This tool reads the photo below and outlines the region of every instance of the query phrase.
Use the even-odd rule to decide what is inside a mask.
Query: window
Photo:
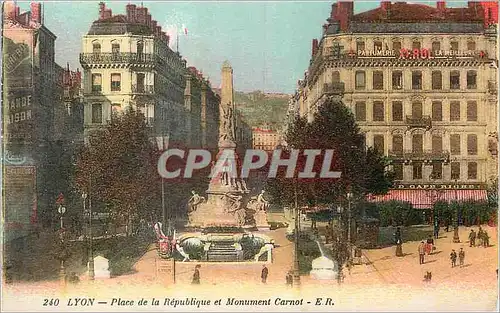
[[[332,74],[332,82],[336,83],[340,82],[340,72],[338,71],[333,71]]]
[[[356,71],[355,78],[355,89],[365,89],[366,82],[365,79],[365,72],[363,71]]]
[[[403,136],[401,135],[394,135],[392,139],[392,151],[402,153],[403,151]]]
[[[383,72],[381,71],[374,71],[373,74],[373,89],[376,90],[380,90],[384,89],[383,76]]]
[[[93,105],[92,103],[92,123],[97,123],[101,124],[102,122],[102,104],[98,103],[94,103]]]
[[[438,41],[433,41],[432,44],[432,50],[433,52],[438,51],[442,50],[441,49],[441,43]]]
[[[356,48],[357,52],[361,50],[362,51],[366,50],[365,49],[365,45],[364,41],[357,41],[356,44]]]
[[[394,101],[392,104],[392,120],[395,121],[403,121],[403,109],[402,102],[398,101]]]
[[[420,71],[413,71],[412,74],[412,89],[418,89],[416,90],[422,89],[422,72]]]
[[[412,105],[412,118],[422,118],[423,114],[422,102],[413,102]]]
[[[457,102],[455,101],[450,103],[450,121],[460,121],[460,102]]]
[[[475,162],[469,162],[468,165],[468,179],[477,179],[477,163]]]
[[[384,140],[384,135],[374,135],[374,145],[373,145],[375,150],[382,154],[384,154],[385,149]]]
[[[432,89],[436,90],[437,89],[442,89],[442,73],[439,71],[432,71]]]
[[[374,41],[374,51],[381,51],[383,46],[382,41]]]
[[[437,162],[432,164],[432,168],[431,179],[442,179],[442,163]]]
[[[137,42],[137,54],[141,54],[143,53],[144,45],[142,41],[138,41],[140,42]]]
[[[394,180],[403,180],[403,165],[401,164],[394,164],[393,167],[394,176]]]
[[[116,43],[113,43],[112,46],[112,53],[115,54],[120,53],[120,45]]]
[[[459,49],[458,50],[459,45],[458,41],[451,41],[450,44],[450,50],[454,51],[458,51]]]
[[[113,116],[118,115],[121,111],[121,104],[117,103],[113,103],[111,104],[112,114],[112,119],[113,117]]]
[[[433,101],[432,104],[432,121],[442,121],[442,103],[439,101]]]
[[[101,74],[92,74],[92,92],[101,92],[102,90],[102,78]]]
[[[458,71],[452,71],[450,74],[450,89],[460,89],[460,72]]]
[[[384,103],[380,101],[374,101],[373,104],[373,121],[383,121],[385,120]]]
[[[467,137],[467,147],[468,155],[477,155],[478,146],[477,145],[477,135],[473,134],[468,134]]]
[[[467,44],[467,50],[474,51],[472,50],[476,50],[476,45],[475,41],[468,41]]]
[[[450,151],[452,155],[459,155],[460,153],[460,135],[458,134],[454,134],[450,135]]]
[[[422,164],[420,163],[415,163],[417,164],[413,164],[413,179],[422,179]]]
[[[415,153],[422,153],[423,151],[423,135],[421,134],[414,134],[412,137],[412,152]]]
[[[477,87],[477,75],[476,71],[472,70],[468,71],[467,72],[467,89],[476,89]]]
[[[467,104],[467,121],[477,121],[477,105],[475,101],[469,101]]]
[[[101,53],[101,45],[98,43],[93,43],[93,52],[94,54],[98,54]]]
[[[366,103],[364,102],[356,102],[355,107],[355,111],[356,121],[366,121]]]
[[[420,41],[416,41],[416,40],[412,42],[412,49],[419,49],[419,50],[421,49],[421,45]]]
[[[400,41],[394,41],[393,44],[393,50],[395,51],[396,55],[400,52],[402,46]]]
[[[144,87],[145,74],[143,73],[137,73],[137,92],[142,93],[144,92],[145,86]]]
[[[395,89],[402,89],[403,87],[403,75],[402,71],[396,71],[392,72],[392,88]]]
[[[121,89],[121,74],[116,73],[112,73],[114,74],[111,74],[111,91],[120,91]]]
[[[437,154],[442,153],[442,136],[438,135],[433,135],[432,138],[432,153],[436,153]]]
[[[458,162],[452,162],[451,165],[451,178],[452,180],[456,180],[460,179],[460,163]]]

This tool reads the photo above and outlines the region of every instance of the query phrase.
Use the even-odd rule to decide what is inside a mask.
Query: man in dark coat
[[[470,247],[474,246],[475,247],[476,234],[474,230],[472,228],[471,231],[469,235],[469,239]]]
[[[268,275],[268,269],[265,264],[264,266],[263,264],[263,268],[261,274],[262,283],[266,283]]]
[[[200,275],[199,268],[201,268],[201,264],[200,266],[199,264],[195,266],[195,271],[194,271],[192,280],[192,284],[200,284]]]

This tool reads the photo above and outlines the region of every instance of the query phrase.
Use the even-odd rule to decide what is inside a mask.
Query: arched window
[[[101,47],[100,43],[96,42],[94,42],[93,45],[93,52],[94,54],[98,54],[101,53]]]
[[[141,54],[144,53],[144,43],[142,41],[138,41],[137,44],[137,54]]]
[[[332,82],[335,83],[340,82],[340,73],[339,71],[335,71],[333,72],[332,73]]]
[[[115,54],[116,54],[120,53],[120,44],[116,42],[113,42],[112,45],[112,53]]]

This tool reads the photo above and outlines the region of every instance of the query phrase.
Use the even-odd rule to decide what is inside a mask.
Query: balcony
[[[408,129],[415,128],[421,128],[430,129],[432,126],[432,120],[430,116],[415,117],[411,116],[406,116],[406,122]]]
[[[95,64],[149,64],[155,62],[155,55],[151,54],[141,54],[125,52],[120,53],[80,53],[80,62],[82,66],[86,65]]]
[[[141,94],[154,94],[154,85],[139,85],[133,84],[132,87],[132,93]]]
[[[345,87],[344,83],[342,82],[335,82],[333,83],[328,83],[324,84],[323,89],[323,94],[332,95],[340,95],[344,93]]]
[[[406,163],[410,163],[411,161],[415,161],[427,163],[437,162],[441,162],[448,163],[450,158],[450,153],[447,151],[443,151],[437,152],[429,150],[416,152],[410,151],[390,150],[387,157],[393,161],[398,161]]]
[[[488,83],[488,91],[489,93],[494,95],[498,94],[498,90],[497,83],[495,81],[491,80],[489,80]]]

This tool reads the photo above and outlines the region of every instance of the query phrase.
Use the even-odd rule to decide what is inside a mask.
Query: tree
[[[283,205],[293,205],[296,188],[300,205],[313,205],[339,203],[345,201],[346,190],[350,190],[359,198],[363,198],[367,193],[380,194],[386,193],[392,184],[393,177],[391,172],[386,171],[387,161],[374,149],[365,147],[364,138],[355,122],[354,116],[342,102],[330,99],[320,106],[314,116],[314,120],[309,124],[305,118],[297,118],[294,124],[289,129],[286,138],[289,148],[302,150],[307,149],[334,149],[334,155],[332,168],[341,172],[341,178],[335,179],[325,179],[318,176],[312,179],[290,179],[284,177],[284,168],[280,166],[276,179],[268,179],[267,188],[273,197],[273,200]],[[319,174],[324,154],[317,158],[313,168]],[[296,173],[303,170],[305,163],[305,157],[299,158]],[[289,150],[283,154],[290,154]]]
[[[118,223],[129,222],[136,217],[141,217],[149,220],[150,214],[160,209],[161,178],[157,172],[157,162],[159,154],[155,146],[149,139],[149,131],[143,115],[131,108],[122,114],[113,116],[112,120],[102,129],[97,130],[90,135],[88,144],[79,152],[74,179],[75,186],[79,192],[85,192],[89,194],[93,205],[99,203],[107,208]]]

